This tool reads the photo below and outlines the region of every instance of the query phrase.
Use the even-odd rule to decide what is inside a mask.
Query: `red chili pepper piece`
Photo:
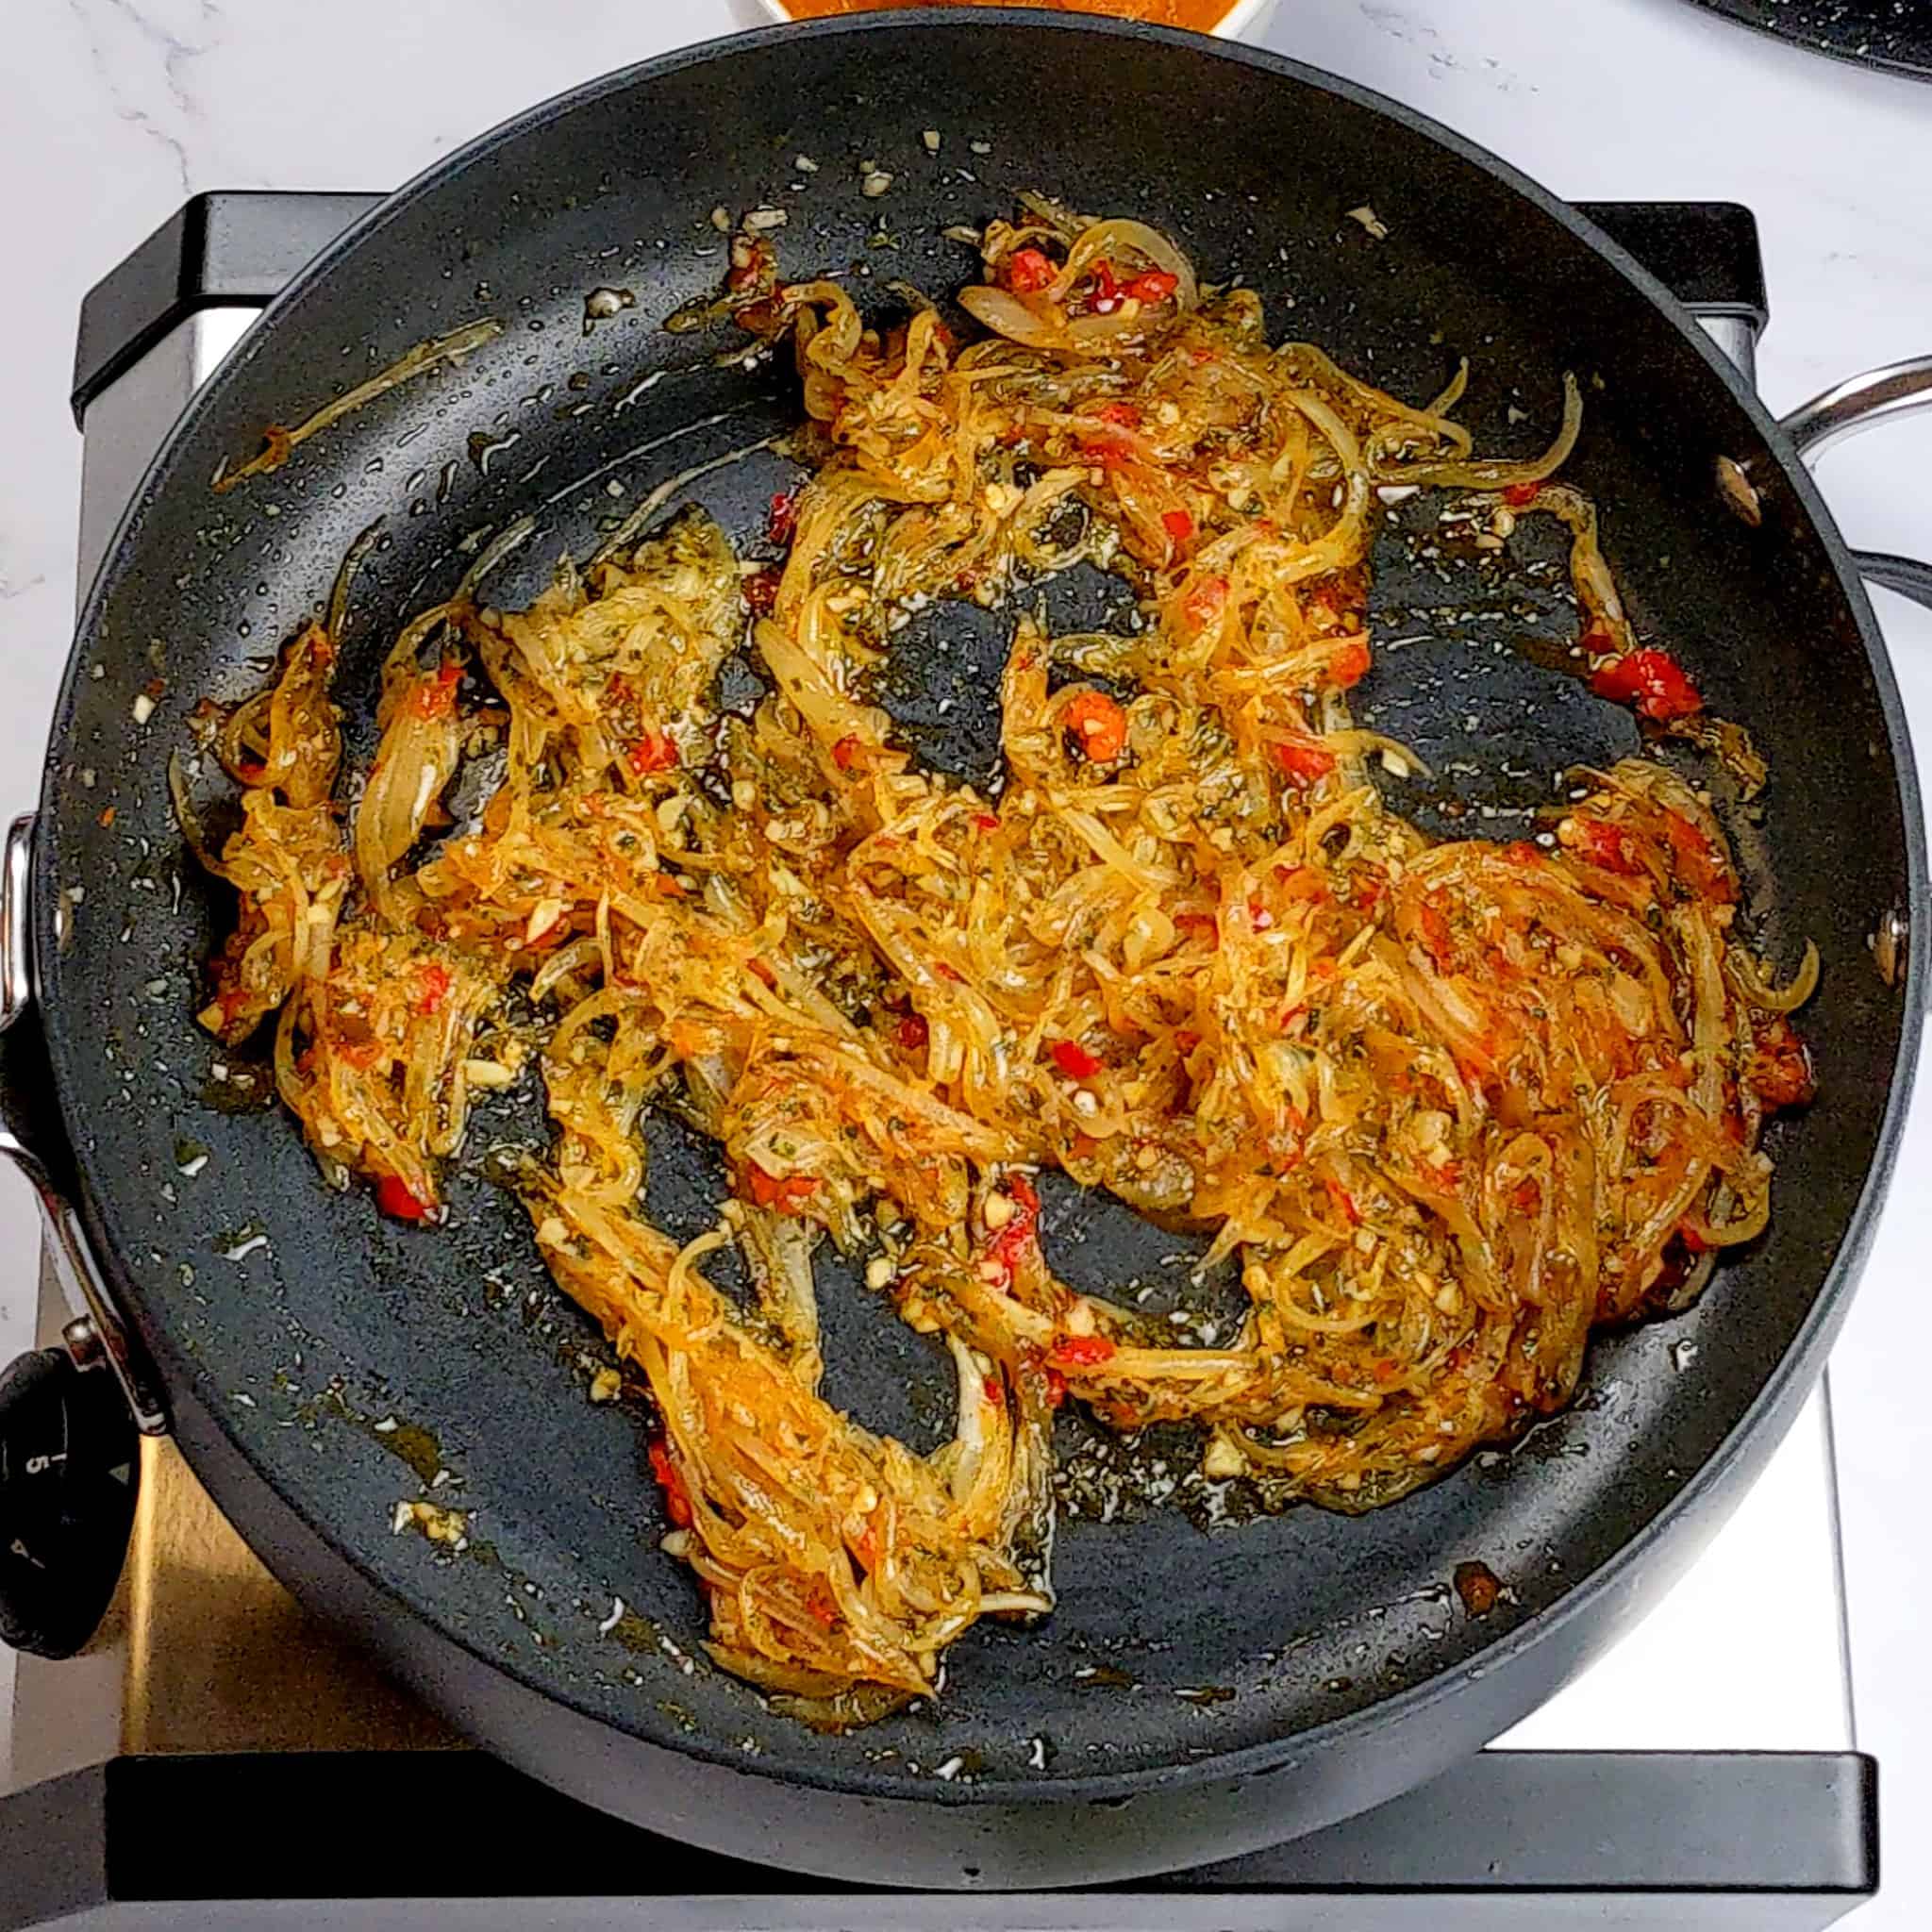
[[[433,1204],[420,1197],[398,1176],[387,1174],[379,1178],[376,1189],[376,1202],[381,1212],[396,1220],[411,1223],[423,1223],[433,1213]]]
[[[1324,1176],[1323,1186],[1334,1204],[1351,1227],[1360,1225],[1362,1217],[1353,1197],[1345,1188],[1332,1176]]]
[[[1032,1240],[1036,1235],[1041,1210],[1040,1197],[1029,1178],[1024,1174],[1014,1172],[1008,1174],[1004,1183],[1004,1191],[1013,1205],[1013,1213],[1002,1234],[1002,1239],[1007,1241]]]
[[[1001,821],[994,815],[988,813],[975,813],[973,819],[973,824],[976,828],[987,831],[994,831],[999,829]]]
[[[432,1017],[439,1011],[451,987],[452,975],[448,968],[438,961],[424,966],[419,978],[420,991],[416,1008],[420,1016]]]
[[[1529,841],[1513,841],[1504,846],[1502,856],[1509,862],[1525,865],[1534,863],[1545,857],[1543,848]]]
[[[431,677],[426,678],[418,686],[413,702],[418,714],[426,719],[450,716],[455,709],[457,688],[462,674],[462,666],[455,660],[444,659]]]
[[[907,1053],[917,1053],[924,1050],[929,1042],[930,1029],[927,1021],[919,1013],[909,1013],[899,1019],[895,1030],[897,1043]]]
[[[231,1026],[249,1004],[253,996],[246,987],[233,986],[221,991],[217,995],[214,1003],[219,1009],[224,1026]]]
[[[1445,915],[1437,905],[1425,900],[1418,909],[1418,923],[1422,930],[1424,945],[1439,969],[1445,969],[1455,956],[1453,935]]]
[[[1634,651],[1598,666],[1591,675],[1591,689],[1602,697],[1633,705],[1641,714],[1661,723],[1693,715],[1703,708],[1702,696],[1678,664],[1666,652],[1647,648]]]
[[[1691,821],[1675,811],[1666,811],[1663,822],[1665,833],[1683,880],[1698,896],[1721,904],[1733,904],[1738,896],[1736,885],[1724,869],[1710,841]]]
[[[1117,1352],[1116,1344],[1107,1336],[1097,1335],[1064,1338],[1049,1351],[1048,1360],[1051,1365],[1064,1371],[1098,1366],[1112,1358]]]
[[[1337,762],[1334,755],[1320,745],[1289,742],[1275,746],[1274,755],[1277,764],[1291,782],[1303,789],[1311,786],[1333,772]]]
[[[1126,402],[1115,400],[1104,404],[1094,412],[1099,420],[1112,425],[1130,429],[1139,427],[1143,420],[1138,408]]]
[[[1058,1370],[1050,1367],[1045,1370],[1046,1398],[1050,1408],[1058,1409],[1066,1400],[1067,1389],[1065,1378]]]
[[[1051,286],[1057,278],[1058,271],[1049,258],[1038,248],[1026,247],[1014,252],[1004,264],[1006,285],[1016,293],[1039,292]]]
[[[862,761],[863,748],[861,740],[855,734],[843,737],[834,744],[832,752],[834,762],[841,772],[851,772]]]
[[[641,776],[675,768],[681,762],[678,747],[668,735],[654,730],[647,731],[628,747],[625,754],[626,763],[633,774]]]
[[[1120,757],[1127,741],[1127,718],[1121,706],[1103,692],[1085,691],[1076,693],[1065,707],[1062,724],[1085,757],[1092,762],[1108,762]]]
[[[1105,259],[1093,264],[1090,276],[1091,284],[1090,306],[1093,313],[1105,316],[1117,312],[1125,297],[1112,264]]]
[[[1347,690],[1358,683],[1372,666],[1372,656],[1364,640],[1355,639],[1342,646],[1330,660],[1328,671],[1330,681],[1339,689]]]
[[[775,547],[788,548],[795,537],[799,507],[797,491],[778,491],[770,500],[766,532],[768,541]]]
[[[1780,1014],[1764,1021],[1756,1027],[1755,1046],[1746,1070],[1745,1080],[1767,1109],[1775,1110],[1804,1106],[1816,1096],[1815,1079],[1807,1048],[1789,1020]]]
[[[1127,281],[1124,291],[1128,296],[1146,304],[1157,304],[1173,297],[1178,287],[1178,276],[1172,273],[1160,270],[1149,270]]]
[[[1005,1390],[1003,1382],[996,1375],[990,1375],[984,1378],[983,1387],[986,1399],[991,1406],[996,1408],[1005,1407]]]
[[[774,1176],[754,1161],[746,1165],[745,1177],[755,1204],[762,1208],[774,1208],[779,1213],[794,1213],[816,1192],[820,1183],[816,1176]]]
[[[755,616],[767,616],[774,609],[781,580],[781,573],[768,569],[759,571],[742,580],[742,590],[749,608]]]
[[[1541,487],[1539,483],[1525,482],[1508,486],[1501,492],[1506,505],[1512,508],[1524,508],[1536,500]]]
[[[675,1528],[689,1528],[694,1521],[694,1513],[688,1489],[671,1456],[664,1439],[657,1436],[649,1442],[648,1458],[653,1475],[663,1492],[668,1519]]]
[[[1012,1174],[1006,1178],[1004,1191],[1012,1207],[1012,1215],[989,1242],[989,1252],[1005,1269],[1009,1277],[1017,1269],[1026,1249],[1036,1237],[1040,1209],[1039,1197],[1031,1183],[1024,1174]]]
[[[1187,543],[1193,536],[1195,529],[1194,518],[1185,509],[1176,509],[1163,513],[1161,520],[1164,530],[1173,542],[1177,546]]]
[[[1632,837],[1624,827],[1598,818],[1579,817],[1572,821],[1574,827],[1574,850],[1589,862],[1609,872],[1626,876],[1637,876],[1643,870],[1641,859]]]
[[[1076,1041],[1061,1041],[1053,1043],[1050,1049],[1052,1058],[1062,1073],[1074,1080],[1085,1081],[1101,1072],[1104,1062]]]

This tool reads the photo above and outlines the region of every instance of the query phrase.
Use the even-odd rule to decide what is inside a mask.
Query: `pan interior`
[[[157,1357],[193,1386],[267,1478],[396,1597],[494,1663],[607,1723],[716,1759],[858,1790],[984,1794],[1212,1761],[1284,1740],[1470,1665],[1605,1564],[1696,1473],[1745,1414],[1812,1311],[1873,1160],[1900,1035],[1900,999],[1874,973],[1866,935],[1906,893],[1907,858],[1884,719],[1858,631],[1805,508],[1774,484],[1757,530],[1732,517],[1711,488],[1716,457],[1767,460],[1749,418],[1676,325],[1555,216],[1421,131],[1308,79],[1208,49],[1044,24],[945,21],[893,29],[889,58],[855,57],[853,36],[780,35],[602,85],[420,185],[254,333],[169,450],[95,594],[63,695],[43,806],[38,936],[52,1051],[94,1223]],[[513,604],[564,551],[582,556],[655,485],[791,425],[783,371],[719,365],[728,336],[665,334],[663,318],[717,283],[725,245],[712,210],[778,209],[787,269],[840,272],[882,304],[893,279],[951,291],[974,262],[943,231],[1008,210],[1023,188],[1150,221],[1180,239],[1210,279],[1244,278],[1267,298],[1272,332],[1305,336],[1395,393],[1426,398],[1467,354],[1477,444],[1515,452],[1545,441],[1570,369],[1584,379],[1590,413],[1572,475],[1601,503],[1607,549],[1641,626],[1669,641],[1721,712],[1747,724],[1774,772],[1760,807],[1725,811],[1750,874],[1750,911],[1784,967],[1812,937],[1826,973],[1808,1027],[1824,1077],[1819,1105],[1773,1139],[1780,1172],[1773,1227],[1684,1318],[1600,1340],[1577,1407],[1396,1507],[1353,1522],[1309,1510],[1219,1528],[1102,1481],[1062,1528],[1058,1614],[1038,1633],[982,1626],[953,1653],[944,1700],[843,1739],[790,1726],[704,1659],[702,1606],[684,1568],[663,1556],[639,1409],[586,1400],[603,1347],[549,1284],[515,1205],[475,1174],[456,1178],[449,1230],[413,1233],[327,1190],[291,1125],[192,1024],[200,970],[228,914],[184,855],[164,776],[194,703],[255,690],[278,642],[315,610],[350,540],[381,519],[343,646],[353,757],[370,750],[375,669],[401,620],[447,592],[488,535],[532,512],[541,533],[492,594]],[[1635,728],[1524,641],[1570,634],[1560,575],[1456,555],[1396,506],[1379,552],[1367,718],[1417,747],[1439,777],[1390,789],[1432,828],[1514,836],[1571,767],[1632,750]],[[928,1354],[855,1285],[826,1276],[833,1393],[915,1440],[949,1424]],[[980,691],[1011,618],[942,610],[892,699],[922,755],[958,769],[987,756]],[[277,472],[215,496],[214,471],[423,340],[486,314],[506,324],[496,341],[338,422]],[[1057,1208],[1070,1273],[1181,1274],[1132,1217],[1074,1198]],[[747,549],[790,468],[768,452],[716,470],[689,491]],[[704,1155],[657,1148],[667,1219],[704,1198]],[[392,1529],[398,1504],[425,1499],[463,1514],[462,1550]],[[1466,1559],[1484,1560],[1508,1588],[1487,1619],[1466,1617],[1448,1582]],[[477,1118],[472,1150],[529,1131],[514,1094]],[[1112,1450],[1074,1417],[1063,1448],[1083,1468]],[[1105,580],[1051,592],[1108,601]]]

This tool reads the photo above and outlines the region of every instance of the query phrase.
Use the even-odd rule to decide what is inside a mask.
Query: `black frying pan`
[[[1800,1404],[1841,1315],[1892,1157],[1913,1053],[1919,950],[1888,981],[1868,942],[1889,915],[1923,899],[1924,858],[1903,723],[1870,612],[1811,485],[1738,376],[1653,281],[1549,195],[1405,110],[1278,58],[1119,25],[973,11],[776,31],[662,59],[595,83],[489,136],[385,203],[276,302],[173,435],[131,509],[88,606],[58,713],[33,857],[33,961],[57,1099],[42,1131],[70,1139],[87,1236],[159,1380],[181,1446],[228,1515],[295,1590],[344,1621],[455,1721],[529,1771],[657,1829],[754,1858],[883,1881],[962,1885],[1094,1881],[1236,1852],[1339,1818],[1450,1765],[1539,1703],[1659,1592],[1732,1506]],[[1404,395],[1431,394],[1464,352],[1475,360],[1468,414],[1483,449],[1539,447],[1557,415],[1564,370],[1585,376],[1591,414],[1571,475],[1596,496],[1632,607],[1771,760],[1761,814],[1724,805],[1750,873],[1749,913],[1787,970],[1808,934],[1825,968],[1807,1025],[1824,1077],[1817,1106],[1772,1136],[1780,1172],[1772,1228],[1685,1317],[1599,1341],[1587,1399],[1518,1449],[1483,1457],[1407,1503],[1357,1521],[1305,1509],[1209,1534],[1172,1508],[1064,1526],[1058,1611],[1041,1632],[980,1628],[952,1653],[944,1699],[845,1739],[812,1736],[701,1661],[702,1605],[686,1571],[662,1555],[639,1410],[586,1404],[596,1339],[547,1282],[518,1208],[477,1174],[456,1178],[448,1230],[413,1232],[327,1189],[287,1118],[232,1109],[239,1071],[192,1024],[201,967],[229,914],[183,853],[163,774],[195,700],[256,689],[276,643],[316,610],[346,545],[376,517],[384,533],[357,585],[340,691],[366,757],[375,667],[404,616],[449,591],[485,534],[535,511],[545,533],[491,589],[512,603],[659,480],[791,420],[782,378],[710,363],[728,339],[666,335],[658,323],[720,276],[713,208],[786,207],[786,263],[952,289],[972,261],[941,230],[1006,209],[1029,186],[1092,211],[1135,211],[1180,237],[1211,277],[1244,276],[1269,297],[1271,317]],[[1369,716],[1460,777],[1396,794],[1437,824],[1516,833],[1564,766],[1635,750],[1636,726],[1522,641],[1571,634],[1550,577],[1450,570],[1391,527],[1379,562]],[[827,1258],[821,1267],[833,1397],[923,1443],[948,1428],[943,1365]],[[970,769],[1002,627],[945,611],[897,666],[893,703],[928,757]],[[215,470],[408,347],[484,313],[509,327],[463,364],[391,392],[306,444],[284,470],[216,497]],[[1174,1284],[1166,1238],[1068,1191],[1048,1217],[1048,1256],[1083,1285]],[[703,1225],[723,1182],[713,1156],[657,1127],[649,1206],[675,1231]],[[693,493],[748,542],[789,469],[769,457],[712,475]],[[460,1556],[391,1524],[439,1467],[471,1527]],[[1448,1584],[1464,1560],[1486,1561],[1509,1591],[1487,1618],[1468,1616]],[[1713,488],[1720,456],[1745,465],[1762,498],[1754,528]],[[473,1129],[473,1148],[540,1129],[515,1094]],[[637,300],[586,332],[585,295],[602,285]],[[1069,1417],[1064,1453],[1091,1458],[1102,1438]],[[859,193],[861,162],[894,175],[883,198]],[[1055,591],[1105,612],[1104,581]]]

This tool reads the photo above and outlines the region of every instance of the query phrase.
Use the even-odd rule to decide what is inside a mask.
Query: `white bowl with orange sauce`
[[[1186,26],[1225,40],[1258,41],[1279,0],[1010,0],[1010,4],[1041,6],[1051,8]],[[736,0],[739,16],[748,25],[893,9],[900,0]],[[990,0],[996,7],[1003,0]]]

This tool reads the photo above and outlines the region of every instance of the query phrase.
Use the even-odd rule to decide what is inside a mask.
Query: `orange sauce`
[[[1208,31],[1217,26],[1231,10],[1235,0],[781,0],[787,10],[797,19],[819,18],[908,7],[941,4],[991,6],[1034,4],[1068,11],[1148,21],[1161,25]]]

